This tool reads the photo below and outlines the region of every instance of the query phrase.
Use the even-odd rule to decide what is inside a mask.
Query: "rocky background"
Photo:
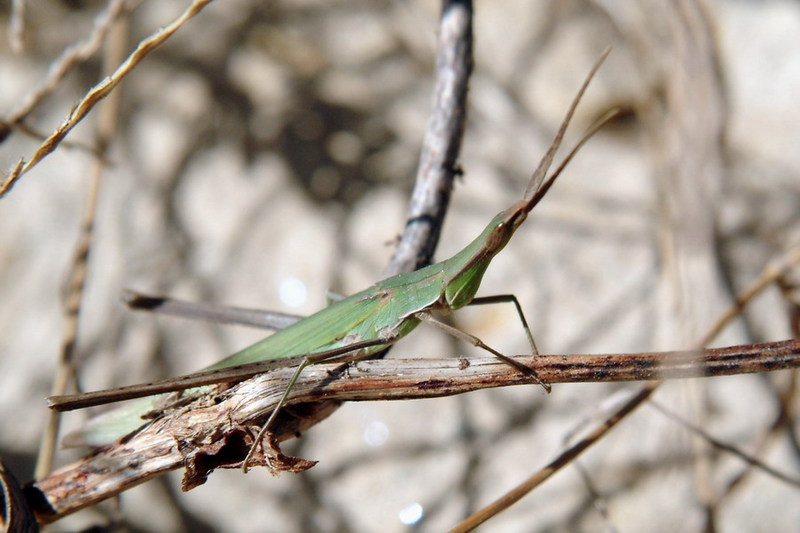
[[[121,99],[108,127],[97,108],[56,151],[18,182],[0,204],[0,455],[23,482],[31,479],[47,412],[43,399],[49,393],[65,330],[64,292],[94,178],[97,130],[113,131],[102,175],[77,340],[80,382],[87,391],[194,371],[264,336],[260,331],[129,312],[119,301],[124,288],[194,300],[307,314],[326,305],[326,291],[354,293],[380,278],[401,229],[430,105],[439,7],[436,1],[214,1],[135,68],[113,93]],[[588,143],[488,272],[481,294],[514,293],[521,299],[542,353],[622,352],[691,348],[762,269],[796,250],[800,231],[800,105],[800,4],[788,1],[499,1],[476,5],[475,60],[461,168],[437,257],[446,258],[476,236],[493,215],[518,198],[581,81],[606,45],[614,47],[576,115],[567,144],[608,109],[620,106],[626,114]],[[424,401],[349,404],[285,449],[321,463],[304,474],[271,477],[262,470],[217,472],[201,487],[182,495],[175,472],[125,493],[119,508],[107,504],[56,523],[56,530],[74,530],[112,520],[133,531],[442,531],[511,488],[543,465],[636,384],[558,384],[550,396],[534,385]],[[659,408],[643,406],[583,457],[484,528],[488,531],[792,531],[800,521],[797,489],[695,435],[660,407],[796,479],[800,476],[800,452],[793,375],[778,373],[669,383],[655,396]],[[142,40],[185,10],[186,2],[53,1],[4,3],[0,12],[0,117],[11,127],[0,151],[3,176],[61,123],[77,101]],[[786,296],[771,287],[713,342],[719,345],[783,339],[792,336]],[[460,311],[454,323],[510,355],[529,351],[512,309],[499,307]],[[392,350],[391,357],[476,353],[423,326]],[[44,97],[19,115],[69,46],[84,52]],[[104,32],[103,18],[114,9],[126,23]],[[89,413],[67,414],[62,429],[76,428]],[[68,449],[57,453],[56,467],[81,455]]]

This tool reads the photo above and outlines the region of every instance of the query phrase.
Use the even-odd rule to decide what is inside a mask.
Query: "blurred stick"
[[[118,129],[120,93],[115,91],[99,109],[96,127],[96,142],[98,154],[91,172],[86,204],[82,218],[79,236],[75,247],[73,263],[68,277],[64,298],[64,320],[62,332],[60,354],[52,387],[52,394],[64,394],[70,382],[75,383],[76,379],[75,365],[79,320],[87,278],[88,260],[93,240],[99,193],[107,165],[105,155]],[[51,472],[61,419],[58,413],[50,412],[42,436],[34,475],[37,479]],[[112,25],[110,43],[105,50],[104,59],[105,67],[109,69],[124,57],[124,50],[128,37],[128,23],[124,18]]]
[[[10,47],[13,53],[18,54],[24,52],[24,38],[25,16],[25,0],[12,0],[10,17],[8,27],[8,39]]]
[[[302,316],[278,312],[220,305],[202,302],[190,302],[166,297],[145,295],[128,290],[123,293],[122,300],[131,310],[141,310],[189,319],[204,320],[215,323],[250,326],[270,330],[279,330],[302,319]]]
[[[760,471],[769,475],[796,488],[800,488],[800,479],[794,478],[775,469],[733,445],[724,442],[714,437],[702,428],[698,426],[657,402],[652,399],[648,405],[654,408],[669,418],[675,421],[688,430],[706,442],[739,458],[750,466],[758,468]],[[712,507],[717,508],[718,501],[714,501]]]
[[[443,5],[440,23],[433,108],[423,141],[415,186],[407,213],[407,220],[403,235],[388,268],[383,273],[384,278],[403,272],[409,272],[430,264],[432,259],[450,197],[454,178],[457,173],[456,163],[461,146],[466,114],[466,101],[469,77],[472,70],[472,1],[446,1]]]
[[[91,34],[83,41],[71,45],[64,50],[59,58],[55,60],[49,68],[47,75],[38,88],[25,94],[23,102],[6,118],[9,124],[18,127],[41,102],[58,87],[63,78],[77,66],[89,59],[101,46],[114,21],[118,19],[125,11],[125,0],[111,0],[105,10],[96,17]],[[16,0],[13,5],[24,4],[23,2]],[[122,60],[122,56],[116,59],[117,63]]]

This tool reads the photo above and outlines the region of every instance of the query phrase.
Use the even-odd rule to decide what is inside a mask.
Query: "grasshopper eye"
[[[485,246],[487,250],[491,250],[495,253],[499,252],[509,241],[515,229],[515,225],[510,221],[503,221],[493,228],[486,241]]]

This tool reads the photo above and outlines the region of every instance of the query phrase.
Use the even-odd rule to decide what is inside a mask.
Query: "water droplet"
[[[383,422],[377,421],[372,421],[367,424],[363,434],[364,441],[369,445],[375,447],[382,446],[388,440],[389,434],[389,428]]]
[[[404,525],[413,525],[420,521],[424,515],[424,510],[421,504],[414,502],[400,510],[398,517]]]
[[[282,278],[279,284],[278,291],[280,299],[284,305],[295,308],[301,306],[306,302],[308,295],[308,291],[306,286],[300,279],[293,277]]]

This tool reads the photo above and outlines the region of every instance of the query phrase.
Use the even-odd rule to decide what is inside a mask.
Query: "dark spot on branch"
[[[448,383],[446,380],[434,379],[432,380],[428,380],[417,383],[417,388],[420,390],[424,390],[439,389],[445,387]]]

